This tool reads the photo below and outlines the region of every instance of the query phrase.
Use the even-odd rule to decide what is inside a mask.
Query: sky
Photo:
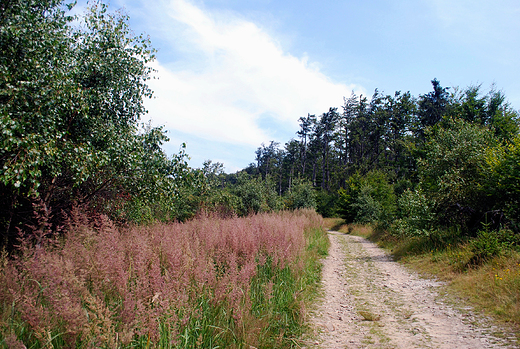
[[[144,33],[150,36],[153,47],[157,49],[156,60],[152,65],[157,71],[149,84],[154,92],[154,98],[144,103],[149,112],[143,119],[157,126],[164,125],[170,140],[163,148],[170,155],[177,153],[184,142],[192,167],[201,167],[205,159],[223,163],[227,173],[233,173],[255,162],[255,149],[274,140],[282,145],[297,135],[299,118],[311,114],[320,115],[335,106],[341,111],[343,99],[353,93],[371,96],[376,88],[386,94],[402,91],[417,96],[432,91],[431,80],[437,78],[443,87],[465,87],[479,85],[485,94],[494,86],[503,92],[514,109],[520,109],[520,0],[510,0],[293,0],[112,0],[109,5],[114,9],[123,8],[130,18],[130,27],[137,34]],[[85,1],[78,1],[77,11],[85,6]]]

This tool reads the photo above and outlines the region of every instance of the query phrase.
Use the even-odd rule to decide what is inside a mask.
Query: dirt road
[[[436,281],[421,278],[395,262],[380,248],[363,238],[330,231],[331,246],[323,270],[323,300],[311,317],[311,326],[315,328],[314,338],[308,348],[472,348],[517,348],[513,336],[490,324],[489,320],[475,314],[469,309],[454,309],[454,305],[450,305],[438,294],[442,284]]]

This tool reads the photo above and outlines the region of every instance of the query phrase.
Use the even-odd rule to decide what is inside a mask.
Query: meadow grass
[[[332,225],[340,232],[361,236],[378,243],[382,247],[388,250],[395,259],[428,277],[434,277],[447,282],[449,292],[457,297],[458,302],[466,302],[477,310],[492,316],[499,322],[510,324],[516,330],[520,329],[520,252],[514,248],[503,247],[497,254],[484,259],[476,258],[475,245],[476,238],[461,237],[459,231],[451,230],[440,232],[433,236],[421,237],[396,237],[384,230],[365,225],[347,224],[338,219],[325,221],[326,225]]]
[[[74,216],[63,236],[38,247],[22,243],[19,251],[11,255],[3,253],[0,258],[0,348],[274,348],[295,347],[303,330],[306,304],[315,297],[320,277],[320,258],[327,253],[328,241],[323,229],[321,217],[309,209],[239,218],[221,219],[205,215],[184,224],[157,224],[144,227],[117,227],[105,217],[90,221],[79,213]]]

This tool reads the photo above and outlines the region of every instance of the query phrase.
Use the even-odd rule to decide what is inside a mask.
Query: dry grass
[[[323,220],[324,228],[328,230],[331,230],[338,231],[343,224],[344,224],[344,220],[340,218],[324,218]]]
[[[520,254],[517,252],[510,252],[505,255],[496,257],[481,267],[470,268],[465,272],[455,272],[447,271],[452,278],[451,287],[462,297],[467,297],[474,306],[494,316],[502,321],[511,323],[520,326]]]
[[[333,230],[347,234],[352,234],[368,238],[372,237],[374,235],[374,231],[372,227],[368,225],[357,224],[353,223],[345,223],[345,220],[341,218],[324,218],[324,227],[329,230]]]
[[[365,237],[363,238],[368,238],[374,234],[374,230],[371,226],[356,224],[349,224],[343,226],[340,231],[343,232],[355,235]]]
[[[365,321],[379,321],[381,317],[380,316],[380,315],[367,311],[359,311],[358,313],[362,316]]]

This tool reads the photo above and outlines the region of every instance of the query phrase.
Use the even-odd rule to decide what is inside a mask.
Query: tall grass
[[[62,239],[37,247],[24,244],[15,256],[2,255],[0,266],[0,343],[1,347],[59,348],[250,348],[291,347],[300,333],[304,317],[304,302],[319,280],[319,257],[326,253],[328,241],[321,228],[321,218],[311,210],[258,215],[245,218],[220,219],[204,215],[184,224],[161,224],[145,227],[119,228],[103,217],[90,224],[78,213],[72,221]]]

